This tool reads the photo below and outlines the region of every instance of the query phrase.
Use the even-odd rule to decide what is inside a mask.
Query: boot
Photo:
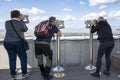
[[[108,76],[110,75],[109,71],[105,71],[107,70],[103,71],[103,75],[104,73],[107,77]]]
[[[51,80],[48,78],[44,78],[44,80]]]
[[[51,75],[49,75],[51,70],[51,67],[47,67],[46,65],[44,73],[44,78],[52,79],[54,77]]]
[[[92,72],[94,73],[91,73],[91,76],[95,77],[100,78],[100,74],[96,72]]]
[[[40,65],[39,66],[41,73],[41,75],[44,76],[44,73],[45,69],[43,65],[44,64]]]

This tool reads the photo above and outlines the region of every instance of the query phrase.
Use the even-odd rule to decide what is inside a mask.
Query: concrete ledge
[[[90,63],[89,64],[90,60],[89,62],[90,58],[89,49],[89,40],[87,39],[78,39],[76,40],[61,40],[60,43],[60,64],[63,65],[73,65],[88,66]],[[34,68],[38,67],[37,62],[37,60],[35,56],[35,51],[34,40],[32,39],[27,39],[27,40],[29,44],[30,48],[27,52],[28,60],[28,68],[32,68],[30,67]],[[0,63],[0,69],[7,69],[9,68],[9,64],[8,55],[3,45],[3,42],[0,42],[0,58],[2,61]],[[98,40],[94,40],[93,49],[93,64],[95,64],[96,63],[97,53],[99,45],[99,44]],[[51,47],[53,51],[53,65],[56,65],[56,56],[57,54],[56,47],[57,49],[56,45],[56,41],[51,41]],[[112,54],[116,53],[118,44],[117,45],[117,40],[115,40],[115,46],[112,52]],[[17,63],[17,68],[18,68],[22,67],[20,66],[20,62],[18,58]],[[104,58],[103,61],[104,62],[105,62]]]

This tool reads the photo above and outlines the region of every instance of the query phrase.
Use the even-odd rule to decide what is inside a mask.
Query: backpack
[[[51,27],[48,20],[47,20],[40,22],[35,28],[35,29],[34,33],[36,37],[41,38],[45,38],[49,36],[50,31]]]

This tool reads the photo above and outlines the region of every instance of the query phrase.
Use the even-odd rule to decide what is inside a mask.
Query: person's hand
[[[97,23],[97,20],[93,20],[92,23],[94,25],[98,24]]]
[[[58,21],[55,21],[54,24],[56,27],[60,27],[58,26],[60,25]]]
[[[25,19],[24,18],[22,14],[19,16],[20,21],[21,20]]]

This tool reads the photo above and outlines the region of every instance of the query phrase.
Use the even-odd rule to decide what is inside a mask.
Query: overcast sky
[[[29,15],[30,23],[26,25],[30,28],[28,29],[34,29],[35,25],[36,25],[41,21],[45,19],[47,19],[51,16],[54,16],[58,18],[56,19],[64,20],[65,25],[65,29],[71,28],[78,29],[84,29],[85,27],[84,21],[90,19],[95,19],[99,17],[100,16],[104,16],[110,24],[113,29],[117,29],[120,28],[120,0],[0,0],[0,28],[4,29],[4,25],[5,21],[10,19],[10,11],[16,9],[20,10],[21,12],[21,13]]]

